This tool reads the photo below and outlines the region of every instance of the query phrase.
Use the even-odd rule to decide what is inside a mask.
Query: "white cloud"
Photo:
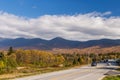
[[[0,14],[0,37],[9,38],[25,37],[26,38],[39,38],[50,39],[58,36],[61,37],[68,39],[79,40],[87,40],[96,39],[107,38],[116,39],[120,39],[120,17],[116,17],[112,16],[108,18],[104,16],[108,15],[112,13],[110,12],[101,13],[95,12],[84,14],[72,15],[47,15],[41,16],[37,18],[27,18],[21,17],[11,14],[4,12],[1,11]]]

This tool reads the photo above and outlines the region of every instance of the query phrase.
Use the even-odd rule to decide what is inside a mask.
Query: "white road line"
[[[81,77],[74,79],[72,80],[82,80],[83,78],[87,78],[92,76],[93,75],[98,74],[96,73],[100,72],[104,70],[98,70],[96,71],[91,73]],[[100,74],[99,73],[99,75],[100,75]],[[95,77],[95,76],[94,75],[94,77]]]

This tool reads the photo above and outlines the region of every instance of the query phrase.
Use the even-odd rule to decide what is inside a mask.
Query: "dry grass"
[[[24,73],[13,73],[9,74],[4,74],[0,75],[0,80],[5,80],[17,77],[25,75]]]
[[[0,80],[8,80],[19,77],[27,76],[39,74],[50,72],[57,71],[61,70],[68,69],[68,67],[64,68],[66,67],[47,67],[45,68],[24,68],[20,70],[18,70],[12,73],[4,74],[0,75]],[[71,68],[70,66],[69,68]]]

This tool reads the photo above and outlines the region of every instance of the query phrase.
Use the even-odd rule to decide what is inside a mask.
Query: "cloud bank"
[[[112,17],[104,17],[106,16],[110,14],[111,14],[111,12],[107,12],[103,13],[95,12],[83,14],[71,15],[47,15],[41,16],[37,18],[27,18],[18,16],[4,12],[1,11],[0,14],[0,37],[7,38],[16,38],[20,37],[29,38],[37,38],[50,39],[56,37],[62,37],[67,39],[78,40],[85,40],[98,39],[105,38],[116,39],[120,39],[120,19],[119,15],[118,17],[110,16]]]

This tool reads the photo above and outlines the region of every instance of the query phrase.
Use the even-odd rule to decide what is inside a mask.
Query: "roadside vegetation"
[[[115,76],[110,75],[112,76],[107,76],[101,80],[120,80],[120,75],[113,75]],[[120,66],[120,58],[118,58],[117,62],[119,66]],[[117,71],[120,71],[120,67],[117,69]]]
[[[8,50],[9,51],[1,51],[0,54],[0,79],[5,78],[10,78],[24,76],[36,74],[41,73],[51,72],[54,71],[61,70],[69,68],[76,66],[79,66],[91,63],[92,61],[96,61],[99,62],[100,60],[111,59],[120,59],[120,53],[115,53],[99,54],[93,54],[95,53],[87,54],[80,54],[76,53],[70,54],[69,53],[65,54],[60,53],[58,54],[54,54],[50,52],[38,50],[30,50],[18,49],[14,50],[11,46]]]
[[[116,76],[108,76],[103,79],[104,80],[120,80],[120,75]]]

